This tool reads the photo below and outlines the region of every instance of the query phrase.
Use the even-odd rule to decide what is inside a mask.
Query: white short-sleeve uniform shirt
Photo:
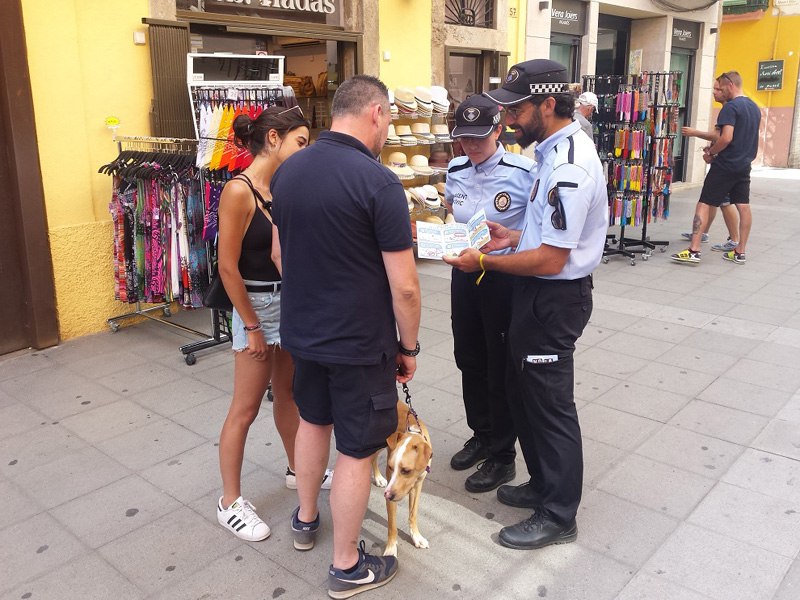
[[[581,130],[578,122],[572,122],[537,145],[535,149],[536,162],[534,186],[525,216],[525,223],[516,252],[537,248],[543,243],[555,247],[571,249],[568,260],[560,273],[553,276],[540,276],[546,279],[569,280],[579,279],[592,273],[602,258],[608,225],[608,198],[600,161],[593,143]],[[551,217],[555,208],[548,203],[548,193],[557,186],[566,219],[566,230],[555,229]]]

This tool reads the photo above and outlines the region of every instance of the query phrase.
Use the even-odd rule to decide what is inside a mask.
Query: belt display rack
[[[635,266],[635,252],[639,252],[645,262],[657,246],[664,253],[669,242],[651,240],[647,233],[648,223],[668,218],[673,166],[673,146],[678,124],[678,100],[682,74],[678,72],[645,72],[632,76],[583,76],[583,91],[593,91],[598,96],[598,108],[595,120],[595,141],[606,176],[609,205],[609,226],[620,226],[619,235],[609,233],[602,259],[606,264],[611,256],[624,256]],[[642,227],[641,237],[635,238],[625,236],[626,227]]]

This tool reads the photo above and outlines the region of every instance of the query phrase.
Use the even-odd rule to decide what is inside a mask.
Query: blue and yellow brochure
[[[471,248],[479,249],[491,240],[486,218],[485,211],[482,209],[471,218],[466,224],[460,223],[439,224],[420,221],[416,221],[418,258],[440,260],[444,256],[458,256],[464,249]]]

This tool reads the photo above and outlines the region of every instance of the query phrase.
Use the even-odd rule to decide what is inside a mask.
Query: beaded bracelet
[[[250,332],[257,331],[262,329],[262,323],[258,321],[255,325],[251,326],[244,326],[244,330],[248,332]]]

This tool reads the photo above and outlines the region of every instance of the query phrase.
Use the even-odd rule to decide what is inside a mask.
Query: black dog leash
[[[412,405],[410,392],[407,383],[403,383],[402,388],[405,395],[405,402],[409,409],[406,418],[406,428],[407,432],[412,432],[409,419],[409,416],[413,416],[414,420],[416,421],[418,432],[422,436],[425,441],[429,443],[428,439],[422,432],[422,428],[417,414]],[[426,465],[426,471],[430,473],[430,467]]]

